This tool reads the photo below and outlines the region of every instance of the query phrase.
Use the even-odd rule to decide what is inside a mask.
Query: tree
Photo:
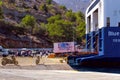
[[[33,28],[34,28],[36,23],[36,19],[32,16],[30,15],[26,15],[22,20],[21,22],[22,26],[26,28],[27,29],[32,33]]]
[[[83,40],[84,42],[85,28],[85,23],[84,14],[80,13],[82,12],[77,12],[75,13],[71,11],[73,10],[70,10],[66,12],[65,15],[59,15],[61,14],[52,16],[46,20],[48,21],[47,25],[47,29],[49,36],[50,37],[52,41],[56,42],[67,41],[72,41],[74,40],[78,42],[78,43],[82,43]]]
[[[51,4],[52,2],[52,0],[47,0],[47,2],[46,0],[47,4]]]
[[[33,30],[33,34],[37,35],[38,36],[47,36],[47,31],[46,24],[42,23],[38,26],[35,26]]]
[[[72,41],[73,40],[72,37],[73,35],[72,22],[64,20],[59,16],[61,15],[57,16],[59,15],[54,15],[56,16],[52,16],[50,19],[49,17],[47,27],[50,37],[52,37],[53,41],[57,41],[55,42],[62,41]]]
[[[85,34],[85,22],[80,22],[80,23],[76,28],[76,36],[79,43],[82,43],[80,42],[84,41],[85,37],[84,38]]]
[[[66,12],[65,15],[67,19],[68,20],[74,22],[76,21],[76,18],[75,13],[72,12],[72,10],[70,10]]]
[[[3,10],[2,9],[3,2],[0,0],[0,19],[3,19],[4,18],[3,14]]]
[[[46,4],[42,4],[40,7],[40,10],[47,12],[48,12],[48,6],[47,8]]]
[[[47,28],[46,24],[42,23],[40,25],[40,32],[41,36],[43,33],[45,36],[48,35]]]
[[[49,33],[50,38],[52,38],[53,42],[56,42],[62,40],[60,39],[63,35],[63,31],[62,27],[56,24],[57,23],[53,23],[51,24],[47,24],[47,29]]]
[[[48,23],[55,23],[56,20],[61,20],[62,19],[60,15],[58,14],[59,15],[51,16],[51,17],[47,19]]]
[[[62,41],[73,41],[73,26],[72,22],[63,20],[57,20],[55,23],[60,26],[62,27],[63,31]]]
[[[0,8],[3,4],[4,3],[0,0]]]
[[[22,20],[21,25],[22,23],[23,27],[25,27],[28,31],[31,35],[33,33],[33,29],[34,29],[36,23],[36,19],[32,16],[30,15],[26,15]],[[28,46],[32,47],[32,39],[30,39],[30,45]]]
[[[66,10],[66,7],[61,5],[60,8],[64,10]]]
[[[40,27],[36,26],[33,28],[33,34],[35,35],[39,35],[40,29]]]
[[[85,21],[85,17],[83,13],[79,11],[79,12],[76,13],[76,17],[78,17],[82,19],[84,21]]]

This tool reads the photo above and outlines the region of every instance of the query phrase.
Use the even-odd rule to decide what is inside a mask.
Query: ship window
[[[120,21],[118,24],[118,27],[120,27]]]
[[[110,25],[110,17],[107,17],[107,24],[106,24],[108,28]]]

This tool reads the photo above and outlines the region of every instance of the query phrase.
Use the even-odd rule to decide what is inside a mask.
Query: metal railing
[[[86,45],[87,47],[91,42],[91,40],[95,38],[99,33],[99,31],[97,31],[94,35],[90,37],[91,38],[87,40]],[[96,44],[95,40],[91,46],[94,46]],[[87,51],[95,51],[93,50],[90,48],[91,49],[87,49]],[[94,49],[98,47],[96,45]]]

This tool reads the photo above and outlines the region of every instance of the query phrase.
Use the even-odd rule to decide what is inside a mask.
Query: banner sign
[[[73,42],[60,42],[58,43],[54,43],[54,50],[53,48],[54,53],[58,53],[69,52],[74,52],[74,47],[75,43]]]

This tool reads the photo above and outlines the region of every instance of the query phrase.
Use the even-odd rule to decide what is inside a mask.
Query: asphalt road
[[[62,59],[52,59],[46,58],[48,59],[44,58],[42,59],[39,65],[35,65],[35,62],[36,58],[17,58],[18,62],[19,60],[19,64],[20,65],[16,66],[12,64],[9,65],[9,64],[5,66],[1,66],[0,64],[0,80],[120,80],[120,69],[116,69],[96,68],[81,68],[77,67],[77,70],[80,70],[78,71],[74,70],[74,69],[70,67],[67,63],[60,63],[60,60]]]
[[[107,73],[96,72],[84,71],[86,72],[81,71],[67,70],[29,70],[13,69],[0,69],[0,80],[120,80],[120,76],[119,74]]]

